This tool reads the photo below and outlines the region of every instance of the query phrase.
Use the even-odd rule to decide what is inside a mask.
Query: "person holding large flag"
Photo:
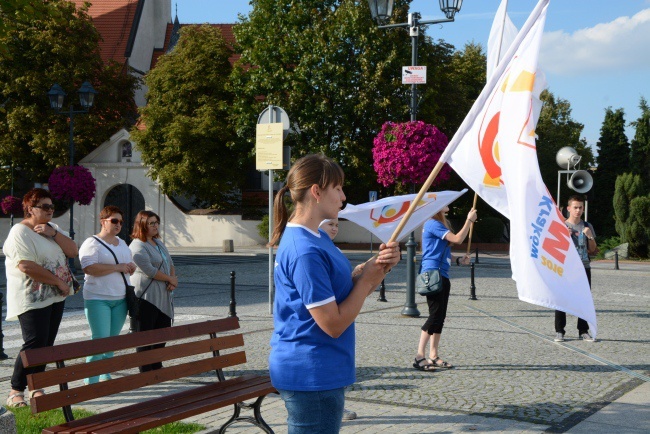
[[[360,311],[367,296],[373,292],[387,273],[399,260],[399,245],[395,242],[381,245],[377,256],[366,262],[360,275],[353,278],[350,263],[319,225],[323,220],[336,218],[345,198],[342,188],[344,177],[343,171],[337,163],[321,154],[312,154],[301,158],[294,163],[287,176],[287,184],[277,193],[274,204],[274,225],[270,245],[279,245],[275,265],[274,279],[276,290],[274,305],[274,330],[270,343],[269,369],[272,383],[283,399],[288,413],[287,421],[289,434],[316,433],[338,433],[341,427],[344,405],[344,387],[355,383],[355,338],[354,321]],[[295,208],[290,217],[284,202],[284,194],[289,191]]]
[[[451,245],[462,243],[468,235],[471,224],[477,220],[477,213],[475,209],[470,210],[464,225],[458,233],[454,234],[451,230],[451,226],[446,217],[450,207],[446,206],[434,216],[423,226],[422,245],[423,250],[420,273],[424,270],[439,269],[442,282],[442,291],[434,295],[426,295],[429,312],[429,316],[422,327],[416,356],[413,364],[414,368],[423,371],[433,371],[437,368],[452,368],[453,366],[439,357],[439,344],[447,310],[451,287],[449,277],[449,269],[452,262]],[[465,255],[462,260],[465,265],[469,264],[469,256]],[[425,357],[427,344],[429,344],[429,359]],[[460,256],[455,261],[460,266]]]
[[[567,206],[567,210],[570,216],[564,221],[569,230],[573,243],[577,250],[585,270],[589,285],[591,288],[591,280],[590,255],[596,254],[598,250],[595,238],[595,230],[591,224],[581,219],[585,208],[585,198],[581,195],[577,194],[572,196],[568,199]],[[563,342],[564,340],[566,321],[566,312],[559,310],[555,310],[555,329],[556,333],[555,342]],[[589,332],[589,323],[582,318],[578,318],[577,325],[579,338],[588,342],[595,342],[596,340]]]

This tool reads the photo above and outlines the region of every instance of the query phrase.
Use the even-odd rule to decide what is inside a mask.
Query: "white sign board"
[[[426,76],[427,66],[402,66],[402,84],[426,84]]]
[[[283,167],[283,123],[269,123],[267,124],[257,124],[256,129],[256,170],[273,170],[277,169],[281,170]]]

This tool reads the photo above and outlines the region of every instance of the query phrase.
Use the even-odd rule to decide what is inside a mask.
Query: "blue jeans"
[[[127,306],[124,298],[119,300],[84,300],[85,312],[91,331],[93,340],[118,335],[124,325],[127,313]],[[113,357],[113,352],[108,352],[87,357],[86,363],[98,360],[107,359]],[[110,379],[110,374],[107,373],[100,376],[91,377],[85,380],[86,384],[91,384]]]
[[[344,405],[344,387],[332,390],[307,392],[299,391],[278,390],[282,399],[284,400],[288,415],[287,421],[288,427],[288,434],[334,434],[339,433],[341,427]]]

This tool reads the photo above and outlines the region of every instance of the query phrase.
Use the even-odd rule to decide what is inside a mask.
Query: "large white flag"
[[[417,194],[411,194],[384,198],[378,201],[355,205],[349,204],[339,213],[339,217],[349,220],[368,230],[382,241],[387,242],[415,198]],[[429,192],[425,194],[410,218],[396,239],[398,242],[434,215],[467,191],[467,188],[459,192],[453,191]]]
[[[448,161],[459,174],[485,201],[510,219],[511,231],[510,253],[513,276],[521,300],[554,309],[561,310],[584,319],[588,322],[593,335],[597,333],[596,314],[584,268],[560,213],[540,175],[535,144],[535,126],[541,105],[538,96],[545,84],[537,74],[537,61],[549,0],[540,0],[479,97],[441,157],[441,161]]]
[[[514,41],[518,32],[517,28],[510,19],[507,13],[507,8],[508,0],[502,0],[502,1],[495,15],[489,36],[487,48],[487,77],[491,77],[496,67]]]

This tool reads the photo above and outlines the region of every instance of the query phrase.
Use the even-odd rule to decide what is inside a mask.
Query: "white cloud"
[[[608,23],[602,23],[590,28],[578,30],[571,34],[561,31],[548,32],[544,34],[540,54],[540,66],[549,72],[561,75],[575,76],[587,72],[606,72],[630,70],[650,70],[650,13],[650,9],[645,9],[630,17],[620,17]]]

